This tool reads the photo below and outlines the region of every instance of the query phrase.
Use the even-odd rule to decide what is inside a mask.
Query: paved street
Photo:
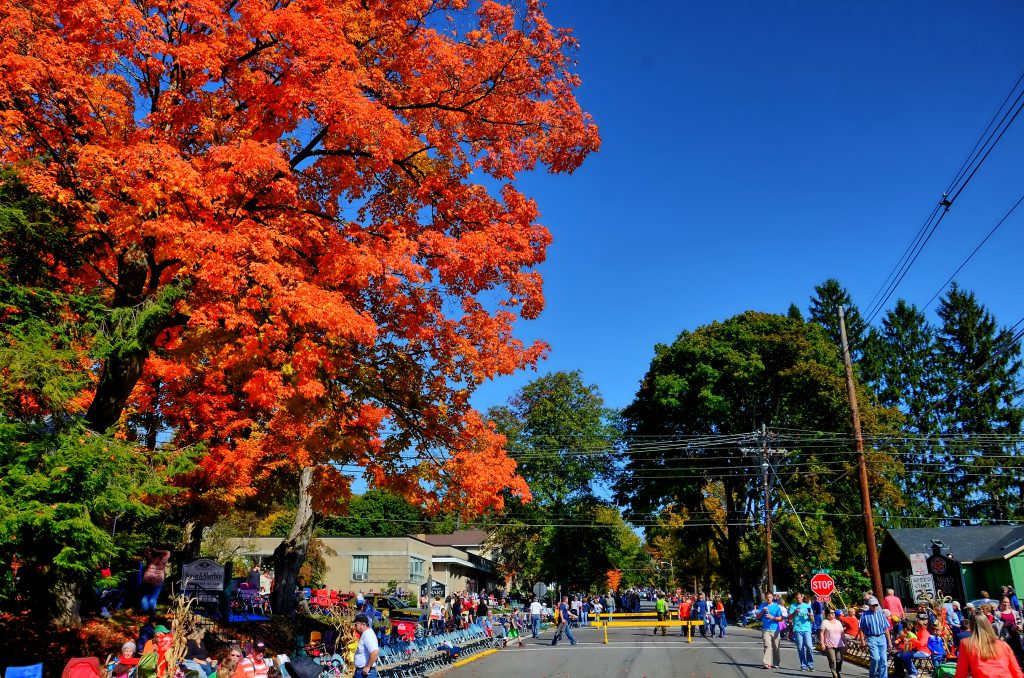
[[[609,628],[609,645],[603,645],[603,634],[600,629],[579,629],[574,632],[579,643],[575,648],[564,641],[555,647],[550,647],[551,631],[545,631],[537,641],[527,637],[523,649],[512,645],[505,649],[445,673],[446,678],[465,678],[471,676],[521,676],[552,678],[577,678],[591,676],[608,676],[618,678],[654,678],[668,676],[691,678],[765,678],[769,676],[828,676],[827,661],[823,655],[816,655],[814,673],[800,672],[794,645],[783,640],[782,663],[784,668],[769,672],[761,668],[762,647],[760,633],[740,627],[729,628],[725,639],[708,639],[696,637],[691,645],[675,629],[675,634],[653,636],[650,628],[630,628]],[[847,663],[842,676],[866,676],[867,670]]]

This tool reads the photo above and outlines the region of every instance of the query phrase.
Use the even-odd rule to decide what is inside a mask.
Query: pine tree
[[[842,346],[838,319],[838,309],[841,305],[844,310],[846,329],[852,360],[858,363],[863,355],[867,333],[867,325],[849,293],[836,279],[830,278],[815,287],[815,295],[811,297],[809,308],[809,320],[819,324],[825,328],[827,334],[837,347]]]
[[[936,338],[936,362],[941,390],[936,409],[945,433],[960,437],[946,444],[954,462],[944,484],[949,488],[949,514],[962,520],[1004,521],[1024,514],[1024,484],[1019,480],[1021,460],[1014,446],[1003,436],[1020,434],[1024,410],[1017,406],[1022,390],[1019,380],[1021,365],[1020,338],[1005,328],[1000,329],[994,316],[969,292],[962,291],[955,284],[941,301],[937,314],[942,322]]]
[[[901,299],[885,315],[880,329],[871,331],[862,363],[867,366],[881,405],[898,409],[906,418],[907,439],[904,446],[906,472],[899,480],[903,492],[910,499],[907,511],[913,515],[938,516],[938,484],[942,478],[942,450],[934,437],[940,430],[935,404],[937,386],[934,365],[935,343],[934,330],[920,310]]]

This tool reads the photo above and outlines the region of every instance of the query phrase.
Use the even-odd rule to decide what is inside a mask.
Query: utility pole
[[[869,571],[874,594],[881,595],[883,591],[875,535],[864,448],[856,396],[854,380],[845,323],[844,308],[839,305],[838,312],[842,349],[848,394],[854,431],[859,479]]]
[[[772,514],[770,496],[769,474],[770,466],[770,456],[786,454],[786,449],[773,449],[768,447],[768,436],[766,427],[763,423],[759,435],[762,443],[760,448],[741,448],[742,453],[749,454],[759,453],[763,475],[764,508],[765,514],[765,536],[767,580],[767,592],[774,593],[773,563],[772,558]]]
[[[763,485],[765,509],[766,541],[766,554],[768,589],[769,594],[774,592],[772,554],[772,529],[769,484],[769,463],[767,459],[767,437],[765,427],[763,424],[762,427],[761,438],[762,436],[761,458],[763,475]]]

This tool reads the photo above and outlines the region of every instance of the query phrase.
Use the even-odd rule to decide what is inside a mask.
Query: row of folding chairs
[[[479,625],[473,625],[467,629],[440,634],[405,642],[380,647],[380,674],[389,678],[410,678],[429,675],[442,669],[456,659],[446,646],[460,647],[459,659],[466,658],[490,647],[490,640]]]

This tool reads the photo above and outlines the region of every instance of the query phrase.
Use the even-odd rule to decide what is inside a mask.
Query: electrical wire
[[[928,216],[869,302],[866,321],[869,325],[881,312],[914,264],[955,202],[980,169],[1024,107],[1024,91],[1021,87],[1024,77],[1022,73],[984,130],[944,193],[941,199]],[[1013,98],[1013,103],[1006,105]]]

